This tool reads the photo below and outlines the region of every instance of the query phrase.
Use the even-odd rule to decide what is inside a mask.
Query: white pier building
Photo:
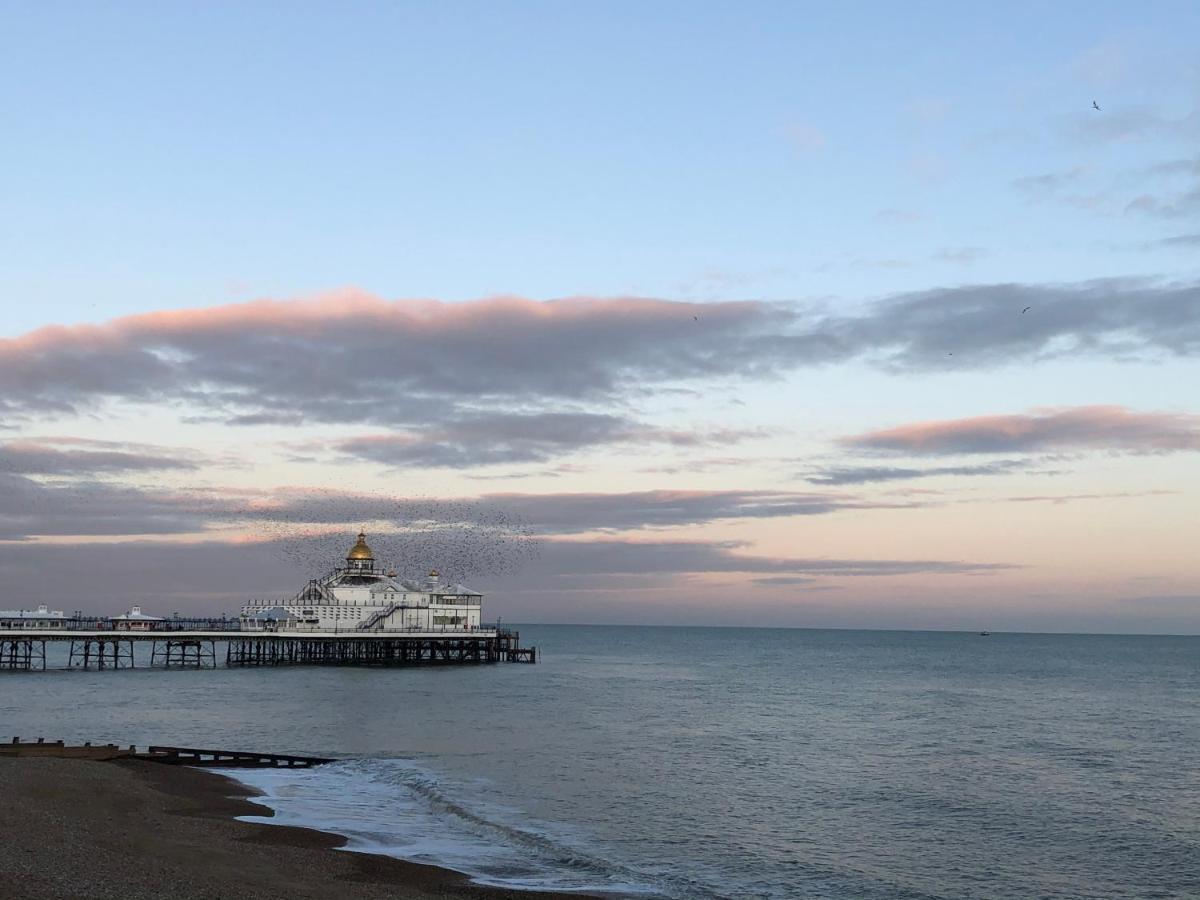
[[[241,617],[243,627],[254,630],[375,631],[468,631],[480,628],[482,594],[459,584],[444,584],[435,569],[422,581],[398,580],[395,572],[378,569],[364,533],[360,532],[357,541],[347,554],[344,566],[308,583],[294,598],[282,604],[271,601],[256,601],[243,607]]]
[[[0,630],[23,629],[62,629],[68,622],[62,610],[51,610],[43,603],[34,610],[0,610]]]

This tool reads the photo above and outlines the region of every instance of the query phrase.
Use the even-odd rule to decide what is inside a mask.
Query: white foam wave
[[[626,868],[590,854],[571,830],[523,820],[517,811],[470,796],[470,785],[454,785],[410,759],[349,760],[312,769],[281,770],[221,770],[227,775],[263,793],[256,801],[272,809],[274,817],[245,816],[244,821],[312,828],[346,836],[347,850],[380,854],[460,871],[479,883],[513,888],[654,896],[665,895],[663,887]]]

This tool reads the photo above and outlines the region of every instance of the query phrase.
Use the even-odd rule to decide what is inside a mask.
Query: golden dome
[[[365,532],[360,532],[357,537],[357,542],[350,550],[347,555],[347,560],[374,560],[373,553],[365,540]]]

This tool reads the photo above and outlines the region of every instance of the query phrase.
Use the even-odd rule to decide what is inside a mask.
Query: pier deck
[[[311,665],[391,666],[476,664],[500,662],[536,663],[536,648],[520,648],[518,632],[499,628],[420,631],[338,631],[162,628],[135,631],[94,628],[12,629],[0,630],[0,671],[34,671],[47,669],[46,644],[69,643],[67,668],[123,669],[136,667],[135,645],[151,644],[150,668],[212,669],[218,665],[218,644],[223,644],[226,667]]]

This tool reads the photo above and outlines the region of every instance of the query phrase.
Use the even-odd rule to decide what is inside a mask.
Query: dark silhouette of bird
[[[1027,306],[1022,310],[1022,314],[1024,314],[1029,311],[1032,307],[1031,306]]]
[[[1098,104],[1094,99],[1092,105],[1095,110],[1100,111],[1101,109]]]
[[[698,316],[693,316],[694,321],[698,321]]]

